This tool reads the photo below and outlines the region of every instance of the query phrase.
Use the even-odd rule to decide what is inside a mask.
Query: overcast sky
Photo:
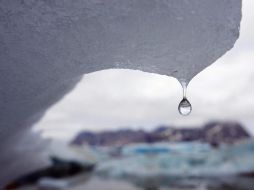
[[[171,77],[129,70],[111,70],[101,71],[84,76],[83,80],[78,84],[74,90],[67,95],[47,112],[40,122],[36,124],[36,128],[43,131],[44,136],[50,136],[70,139],[79,131],[83,129],[92,130],[99,130],[128,127],[150,129],[161,124],[183,126],[187,127],[190,126],[200,125],[211,120],[236,120],[242,122],[254,133],[254,24],[254,13],[253,9],[254,5],[254,1],[250,0],[243,0],[243,14],[240,37],[233,49],[212,65],[200,73],[190,82],[187,93],[190,101],[193,107],[193,111],[190,116],[186,117],[179,115],[177,107],[182,97],[182,90],[180,85],[177,80]]]

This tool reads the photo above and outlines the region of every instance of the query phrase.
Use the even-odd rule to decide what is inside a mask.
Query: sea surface
[[[151,144],[136,144],[127,146],[122,148],[96,149],[92,151],[98,154],[97,158],[98,162],[95,169],[92,173],[85,173],[69,179],[58,180],[46,179],[41,181],[37,187],[31,187],[31,190],[54,190],[54,187],[71,190],[163,190],[254,190],[254,140],[253,139],[238,144],[217,148],[213,148],[207,144],[199,143],[182,143],[172,144],[162,143],[150,145]],[[45,188],[38,188],[38,186],[43,187]],[[25,189],[30,190],[27,186]],[[86,155],[82,152],[82,156]]]
[[[144,185],[138,184],[134,184],[123,180],[107,179],[103,179],[96,177],[92,177],[87,181],[83,183],[77,184],[67,189],[70,190],[253,190],[254,184],[254,180],[250,178],[228,179],[228,181],[224,183],[220,181],[213,181],[211,185],[209,182],[205,180],[201,180],[199,181],[195,180],[193,181],[189,180],[189,184],[186,184],[186,182],[182,181],[182,183],[171,185],[166,186],[162,184],[162,186],[154,186],[149,182],[142,184]],[[20,190],[54,190],[56,189],[44,188],[40,188],[33,186],[29,187],[26,187]]]

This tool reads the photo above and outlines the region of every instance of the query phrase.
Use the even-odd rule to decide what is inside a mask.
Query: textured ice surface
[[[123,178],[127,176],[136,176],[141,178],[161,176],[182,177],[207,177],[230,176],[236,175],[242,173],[254,172],[254,140],[229,147],[226,146],[216,150],[211,149],[209,145],[198,143],[159,144],[151,145],[137,145],[123,148],[123,153],[124,157],[115,159],[101,160],[97,167],[97,172],[102,175],[115,178]]]
[[[10,168],[5,159],[12,158],[12,151],[22,159],[22,154],[27,154],[23,149],[22,153],[15,147],[24,129],[39,119],[47,108],[58,100],[66,93],[73,88],[80,78],[84,74],[104,69],[117,68],[136,69],[144,71],[174,76],[179,79],[189,80],[203,69],[215,61],[227,51],[232,48],[239,34],[239,28],[241,16],[241,0],[123,0],[79,0],[75,1],[63,0],[40,0],[1,0],[0,5],[0,133],[1,143],[0,148],[1,152],[0,165]],[[19,170],[15,167],[15,172],[9,172],[17,174]],[[23,170],[29,168],[24,166]],[[2,168],[1,173],[6,170]]]

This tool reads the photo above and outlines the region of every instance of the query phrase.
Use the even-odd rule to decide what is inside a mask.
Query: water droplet
[[[186,96],[187,86],[189,84],[183,81],[181,81],[181,83],[183,90],[183,98],[181,102],[179,103],[178,110],[181,115],[186,116],[190,114],[192,110],[192,107]]]
[[[185,98],[184,97],[180,103],[179,102],[178,110],[181,115],[186,116],[190,114],[192,110],[192,107],[189,101]]]

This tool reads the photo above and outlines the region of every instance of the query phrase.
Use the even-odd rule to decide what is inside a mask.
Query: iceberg
[[[14,1],[2,0],[0,4],[0,57],[1,61],[0,78],[0,133],[1,143],[0,147],[1,153],[0,164],[2,168],[0,174],[0,185],[24,171],[30,170],[34,167],[39,167],[44,158],[32,162],[28,161],[35,153],[25,149],[27,145],[32,145],[34,141],[27,133],[27,129],[41,118],[49,107],[59,100],[74,87],[84,74],[106,69],[116,68],[121,69],[132,69],[172,76],[180,80],[189,80],[232,48],[239,35],[239,31],[241,16],[241,0],[187,0],[183,1],[175,0],[162,1],[158,0],[144,0],[136,1],[116,0],[70,1],[36,1],[32,0],[26,1]],[[19,158],[19,164],[15,158]],[[38,153],[43,151],[39,148]],[[30,143],[26,141],[30,138]],[[22,160],[29,164],[24,164]],[[22,146],[22,150],[18,146]]]
[[[171,177],[177,177],[186,178],[191,177],[210,178],[212,177],[239,176],[254,172],[254,141],[253,139],[234,145],[225,145],[219,148],[213,149],[210,145],[197,142],[191,143],[186,143],[166,144],[160,143],[152,145],[138,144],[124,147],[122,151],[122,157],[113,158],[109,156],[108,160],[99,162],[97,169],[97,173],[102,176],[118,178],[129,176],[148,177],[164,176]]]

